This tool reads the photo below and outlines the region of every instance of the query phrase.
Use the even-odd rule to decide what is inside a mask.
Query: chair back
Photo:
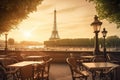
[[[34,78],[34,67],[31,65],[26,65],[28,66],[23,66],[25,67],[20,68],[20,74],[21,80],[33,80]]]
[[[76,67],[77,69],[77,62],[75,58],[76,57],[68,57],[70,58],[66,58],[68,59],[66,60],[68,64],[72,67]]]
[[[49,60],[45,61],[45,63],[43,64],[37,64],[36,69],[36,73],[38,77],[36,78],[40,79],[44,80],[42,79],[49,80],[49,74],[50,66],[52,59],[51,57]]]
[[[0,65],[0,80],[7,80],[7,78],[6,71],[2,65]]]
[[[7,58],[7,57],[2,61],[1,65],[2,63],[4,67],[7,68],[7,65],[14,64],[12,63],[16,63],[19,62],[15,59],[13,58]]]
[[[25,54],[22,54],[22,55],[19,53],[14,53],[9,57],[16,59],[18,62],[19,60],[19,62],[24,60],[23,57]]]
[[[49,58],[45,63],[45,70],[49,73],[51,63],[53,59],[54,58]]]
[[[77,62],[77,59],[74,57],[68,57],[67,59],[66,57],[66,62],[67,62],[70,68],[72,77],[73,80],[78,79],[83,80],[81,79],[87,80],[88,75],[89,76],[88,72],[84,70],[84,72],[82,69],[81,71]]]
[[[45,61],[45,62],[49,60],[50,58],[50,56],[46,55],[47,56],[43,56],[43,61]]]
[[[16,60],[20,61],[19,62],[24,60],[22,56],[20,56],[22,55],[18,56],[17,55]]]
[[[74,57],[70,57],[66,59],[66,61],[68,64],[70,68],[72,76],[73,77],[75,70],[76,72],[78,67],[77,64],[76,59]]]
[[[12,64],[17,62],[17,60],[13,58],[5,58],[0,65],[1,65],[4,71],[3,75],[6,77],[4,78],[8,80],[11,79],[15,79],[15,75],[16,75],[19,69],[19,68],[12,67],[8,67],[8,65]],[[12,76],[9,76],[10,75]],[[17,79],[17,76],[16,77]],[[0,80],[1,80],[1,79],[0,78]]]
[[[106,62],[107,59],[103,56],[99,55],[101,56],[95,56],[92,61],[95,62]]]
[[[120,80],[120,66],[116,68],[116,76],[115,80]]]

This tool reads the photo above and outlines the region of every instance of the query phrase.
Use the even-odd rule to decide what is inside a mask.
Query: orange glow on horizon
[[[49,39],[51,37],[52,29],[53,31],[54,17],[54,9],[56,9],[57,13],[57,27],[58,33],[61,39],[68,38],[93,38],[95,34],[94,35],[93,30],[91,26],[90,25],[93,21],[94,15],[97,15],[95,8],[96,7],[92,4],[94,3],[89,3],[88,1],[84,0],[43,0],[42,4],[39,5],[36,12],[31,13],[28,15],[29,17],[21,22],[17,27],[18,27],[18,29],[12,30],[8,33],[8,38],[12,38],[19,42],[22,41],[26,40],[31,41],[37,41],[42,42]],[[116,29],[116,25],[115,24],[111,24],[106,21],[107,20],[102,20],[103,24],[102,23],[101,29],[101,31],[104,26],[108,32],[107,36],[114,35],[118,35],[120,38],[120,29]],[[99,36],[100,37],[102,37],[102,33],[100,31]],[[5,37],[4,36],[0,36],[2,37],[0,38],[4,40]]]

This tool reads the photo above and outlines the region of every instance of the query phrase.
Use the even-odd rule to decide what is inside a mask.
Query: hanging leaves
[[[117,28],[120,28],[120,0],[86,0],[92,2],[93,2],[97,5],[95,6],[97,13],[98,11],[98,14],[101,19],[105,19],[109,21],[111,23],[116,23],[117,24]]]
[[[27,18],[28,16],[27,15],[32,12],[35,11],[36,11],[38,5],[41,4],[42,0],[0,0],[0,34],[3,34],[1,33],[6,32],[17,27],[15,26],[22,21],[22,20]]]

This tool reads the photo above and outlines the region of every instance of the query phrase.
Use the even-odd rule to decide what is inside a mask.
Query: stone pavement
[[[55,63],[57,64],[51,64],[50,71],[50,80],[72,80],[71,73],[68,65],[66,64],[61,63],[59,64]]]
[[[60,64],[57,63],[55,64],[51,64],[50,73],[50,80],[72,80],[70,69],[67,63],[58,63]],[[91,78],[88,78],[88,80],[91,80]]]

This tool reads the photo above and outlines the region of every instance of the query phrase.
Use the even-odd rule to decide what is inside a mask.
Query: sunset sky
[[[53,31],[54,14],[54,9],[56,9],[57,13],[57,28],[59,35],[61,39],[68,38],[94,38],[92,37],[96,34],[93,33],[93,29],[90,25],[93,21],[94,14],[95,15],[97,15],[95,8],[93,3],[86,2],[86,0],[43,0],[42,4],[40,4],[35,12],[31,13],[27,19],[23,21],[18,25],[17,26],[18,28],[14,30],[11,30],[8,34],[8,38],[12,38],[16,41],[36,41],[42,42],[49,39],[51,37],[52,29]],[[107,36],[118,35],[120,38],[120,29],[117,29],[115,24],[111,24],[105,20],[101,20],[103,23],[101,29],[102,30],[104,26],[108,32]],[[102,33],[100,31],[99,36],[100,37],[102,37]],[[4,35],[0,37],[2,38],[0,39],[4,39]]]

